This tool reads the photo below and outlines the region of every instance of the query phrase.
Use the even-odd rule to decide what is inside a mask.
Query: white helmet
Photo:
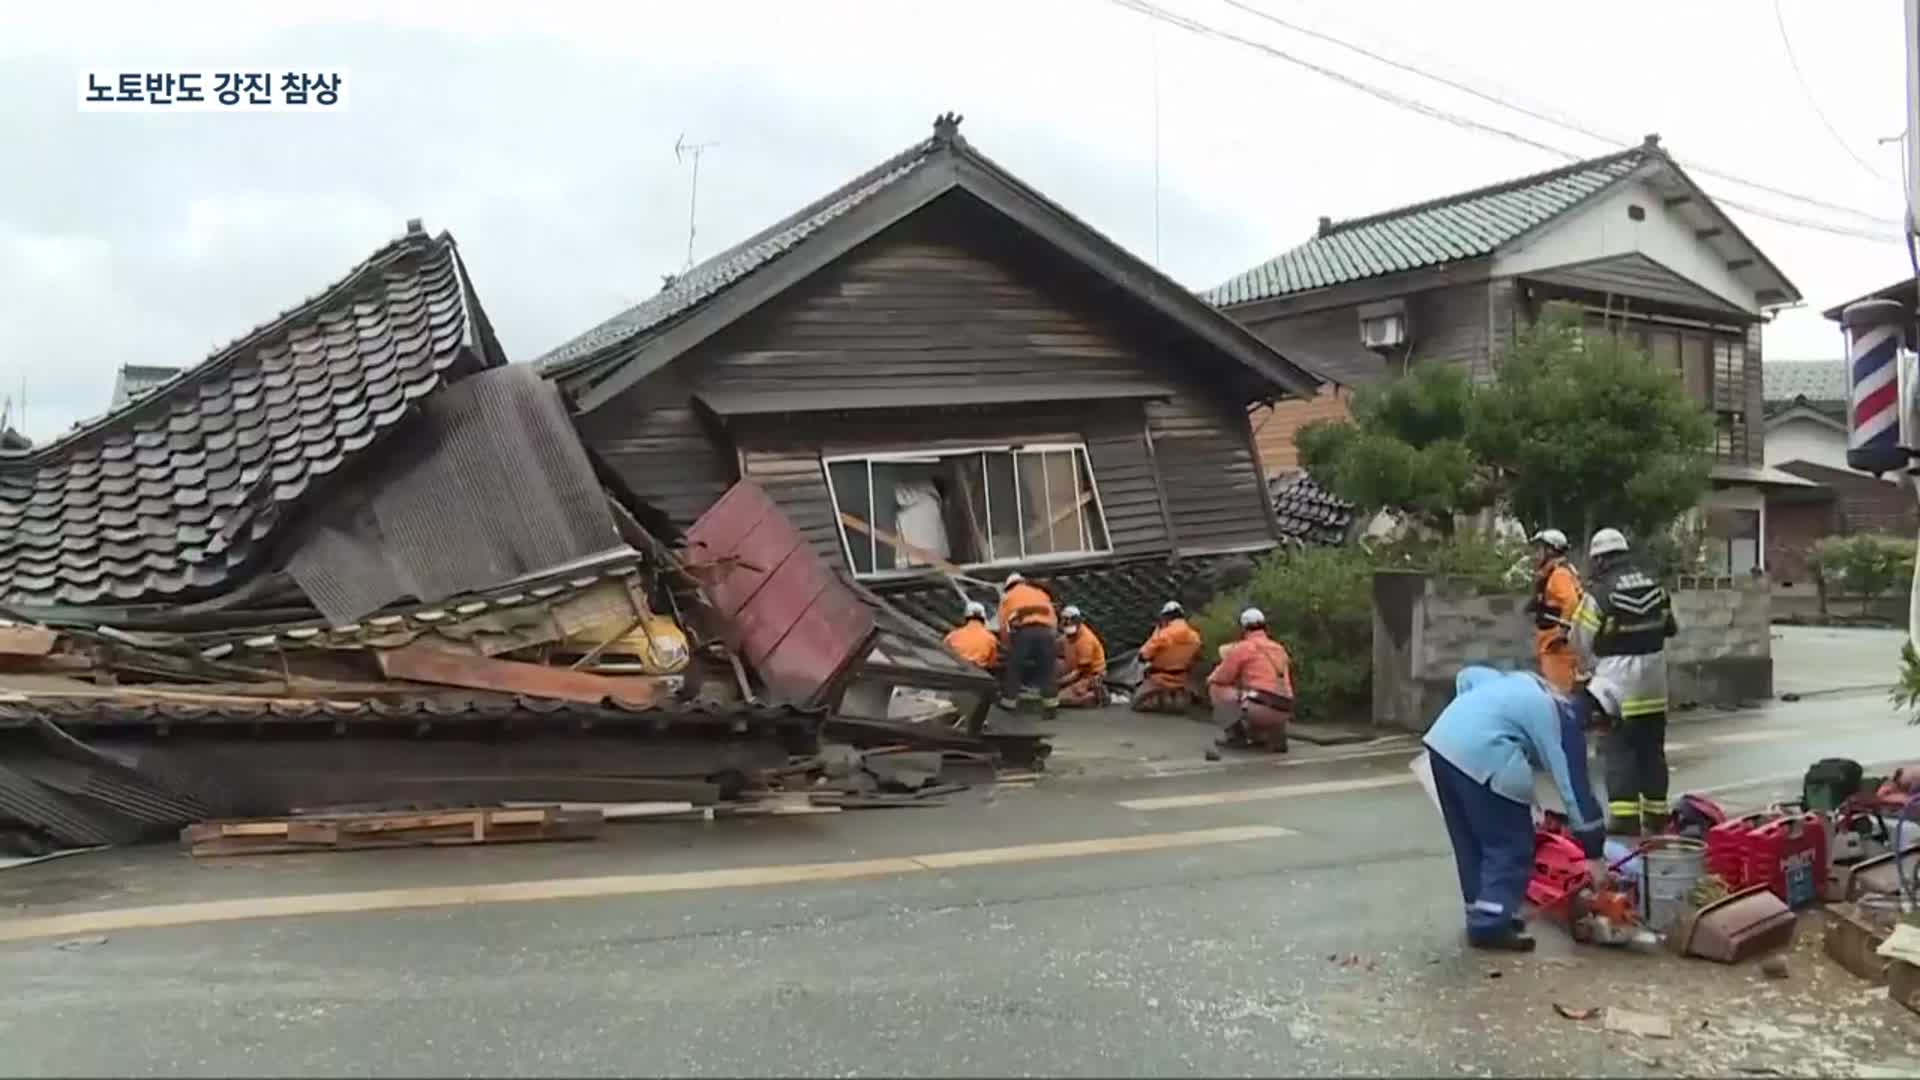
[[[1552,528],[1545,528],[1536,532],[1531,538],[1532,543],[1541,544],[1556,550],[1564,551],[1569,548],[1569,541],[1565,533],[1558,529]]]
[[[1022,574],[1017,572],[1013,572],[1008,574],[1004,581],[1003,588],[1011,588],[1012,586],[1025,580]]]
[[[1244,628],[1260,627],[1266,625],[1266,618],[1260,608],[1250,607],[1241,612],[1239,617],[1240,625]]]
[[[1593,534],[1589,545],[1588,554],[1590,558],[1602,555],[1627,552],[1629,548],[1627,540],[1620,530],[1613,528],[1604,528]]]
[[[1160,615],[1164,617],[1172,615],[1179,615],[1184,613],[1184,609],[1178,601],[1172,600],[1168,600],[1160,610]]]
[[[1083,621],[1083,614],[1079,608],[1075,605],[1067,605],[1060,611],[1060,616],[1063,621],[1076,622]]]
[[[978,618],[984,621],[987,617],[987,610],[984,604],[978,601],[968,601],[965,606],[963,618]]]

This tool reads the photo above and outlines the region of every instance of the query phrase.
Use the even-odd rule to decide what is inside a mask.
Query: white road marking
[[[916,874],[980,866],[1196,847],[1289,837],[1298,834],[1283,827],[1259,825],[1145,834],[863,860],[776,865],[668,873],[407,888],[194,902],[74,913],[0,921],[0,942],[149,928],[316,915],[685,892]]]
[[[1398,773],[1387,776],[1316,782],[1214,792],[1204,794],[1147,798],[1122,801],[1117,805],[1130,810],[1149,811],[1221,805],[1339,793],[1415,784],[1417,779],[1410,773]]]
[[[1375,741],[1380,743],[1390,739],[1396,744],[1372,749],[1358,749],[1353,752],[1304,757],[1274,756],[1243,758],[1236,757],[1218,762],[1199,762],[1152,766],[1147,771],[1147,778],[1156,779],[1221,772],[1231,769],[1265,766],[1280,768],[1311,766],[1329,763],[1404,755],[1410,757],[1420,749],[1419,743],[1410,737],[1392,736]],[[1374,746],[1373,742],[1359,745]]]
[[[1771,729],[1767,730],[1739,732],[1708,736],[1703,740],[1717,745],[1752,743],[1787,740],[1804,736],[1805,732],[1798,729]]]

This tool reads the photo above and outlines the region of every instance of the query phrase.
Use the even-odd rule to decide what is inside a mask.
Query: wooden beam
[[[1750,258],[1742,258],[1727,261],[1725,265],[1728,271],[1737,271],[1754,265],[1754,260]]]
[[[1690,194],[1683,194],[1681,195],[1667,197],[1663,200],[1664,204],[1667,208],[1674,208],[1692,202],[1694,197]]]
[[[380,668],[389,678],[598,705],[610,700],[637,705],[649,705],[663,697],[663,681],[649,677],[610,677],[524,662],[484,658],[447,651],[419,643],[377,653]]]
[[[50,653],[59,636],[55,632],[38,626],[19,624],[0,626],[0,655],[31,657],[43,657]]]
[[[1712,239],[1723,235],[1724,230],[1719,227],[1712,227],[1710,228],[1698,229],[1695,233],[1697,240],[1704,241]]]

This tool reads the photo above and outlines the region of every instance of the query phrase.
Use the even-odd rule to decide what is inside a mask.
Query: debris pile
[[[761,490],[739,483],[681,535],[660,511],[631,497],[580,441],[560,391],[528,367],[507,365],[449,236],[430,237],[417,224],[331,288],[103,416],[43,445],[0,447],[0,846],[22,853],[177,836],[204,853],[580,837],[606,817],[763,808],[773,799],[923,800],[942,785],[901,786],[899,760],[845,791],[816,790],[822,722],[851,697],[919,685],[983,710],[992,685],[917,625],[827,568]],[[922,717],[885,741],[993,753],[997,745],[949,726],[963,717]]]

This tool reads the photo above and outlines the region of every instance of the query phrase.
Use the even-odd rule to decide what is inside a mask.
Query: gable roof
[[[1854,304],[1873,299],[1886,299],[1895,301],[1912,310],[1920,300],[1920,279],[1909,277],[1892,284],[1844,302],[1822,312],[1824,318],[1837,321],[1844,310]]]
[[[358,459],[410,412],[412,404],[468,371],[506,362],[473,296],[451,236],[430,237],[413,221],[406,236],[382,248],[331,287],[127,404],[40,447],[0,451],[0,602],[27,605],[140,602],[214,593],[231,586],[293,509],[325,478]]]
[[[1810,402],[1841,402],[1848,399],[1850,392],[1847,369],[1843,358],[1825,360],[1789,361],[1765,360],[1762,365],[1763,387],[1763,400],[1768,403],[1783,403],[1803,398]]]
[[[1569,213],[1630,178],[1665,172],[1691,197],[1706,206],[1720,228],[1753,252],[1753,257],[1785,286],[1786,300],[1797,300],[1800,294],[1659,146],[1655,135],[1636,147],[1523,177],[1336,223],[1324,217],[1314,238],[1205,292],[1206,299],[1219,306],[1236,305],[1491,255]]]
[[[935,121],[934,133],[783,219],[669,281],[658,294],[550,350],[535,362],[544,374],[563,381],[578,394],[581,408],[591,409],[853,247],[950,191],[963,190],[1037,233],[1138,300],[1171,319],[1289,395],[1310,396],[1319,381],[1238,324],[1009,173],[975,149],[958,133],[959,116],[947,113]]]

